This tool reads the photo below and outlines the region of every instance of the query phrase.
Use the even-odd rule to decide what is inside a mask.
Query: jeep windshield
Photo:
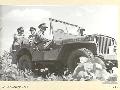
[[[56,40],[62,40],[76,38],[83,36],[83,33],[84,29],[82,29],[77,25],[72,24],[58,20],[52,19],[50,17],[50,30],[53,35],[53,39]]]

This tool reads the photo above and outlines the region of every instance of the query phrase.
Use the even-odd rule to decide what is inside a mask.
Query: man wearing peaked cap
[[[44,33],[46,30],[46,28],[48,28],[46,25],[46,23],[43,23],[38,26],[38,27],[42,33],[43,35]]]
[[[38,26],[39,30],[37,34],[38,34],[40,38],[40,42],[42,42],[46,41],[44,33],[45,33],[46,29],[47,28],[48,28],[46,25],[46,23],[43,23]]]
[[[37,46],[39,50],[45,49],[48,41],[50,40],[46,39],[44,32],[45,32],[48,27],[47,28],[46,23],[43,23],[38,26],[39,30],[37,34],[39,36],[38,40],[39,39],[38,45]],[[49,43],[50,43],[50,42],[49,41]]]

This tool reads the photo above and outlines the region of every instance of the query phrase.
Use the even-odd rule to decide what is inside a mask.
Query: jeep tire
[[[22,55],[19,59],[18,64],[18,68],[25,71],[25,69],[28,70],[32,70],[32,63],[29,55]]]

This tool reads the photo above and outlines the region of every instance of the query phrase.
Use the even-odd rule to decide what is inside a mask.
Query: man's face
[[[24,32],[25,31],[18,31],[18,34],[22,35]]]
[[[40,31],[43,35],[46,30],[46,27],[42,27],[41,26]]]
[[[46,27],[43,27],[43,30],[46,31]]]
[[[41,29],[40,27],[41,31],[45,32],[46,31],[46,27],[41,27]]]

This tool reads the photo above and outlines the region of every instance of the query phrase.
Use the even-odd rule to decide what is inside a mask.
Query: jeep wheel
[[[67,65],[67,66],[71,73],[72,73],[78,64],[79,62],[80,64],[79,58],[82,57],[86,57],[90,59],[92,61],[94,57],[93,53],[89,50],[85,48],[81,48],[81,49],[76,50],[72,52],[68,58]]]
[[[19,58],[18,65],[19,69],[26,71],[25,70],[25,69],[28,70],[32,70],[32,63],[30,57],[27,55],[23,55]]]

